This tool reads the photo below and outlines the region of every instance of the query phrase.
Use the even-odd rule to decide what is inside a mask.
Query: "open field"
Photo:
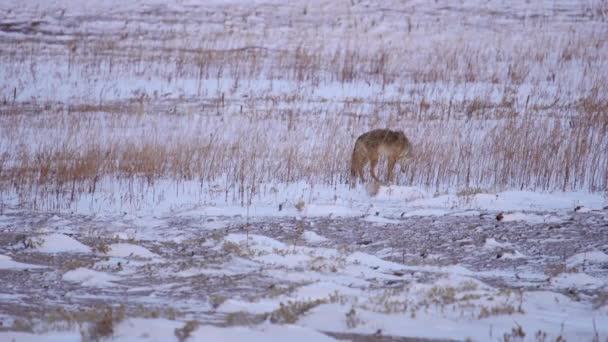
[[[32,332],[73,340],[105,337],[132,340],[154,325],[153,339],[253,339],[267,340],[271,335],[301,340],[418,338],[472,340],[606,340],[608,277],[608,200],[608,0],[558,1],[358,1],[172,1],[147,0],[98,2],[25,0],[0,2],[0,271],[3,290],[0,294],[0,333],[27,340]],[[390,186],[348,186],[350,158],[355,137],[372,128],[402,129],[414,144],[414,157]]]
[[[415,143],[416,157],[397,182],[441,191],[468,188],[606,191],[608,186],[607,89],[608,80],[605,2],[548,2],[534,5],[493,3],[471,3],[459,8],[444,4],[322,2],[306,5],[173,4],[117,4],[112,10],[45,6],[4,9],[8,15],[0,27],[2,73],[0,87],[2,101],[0,166],[4,192],[19,193],[33,203],[32,196],[52,197],[63,206],[83,192],[99,191],[98,183],[108,178],[122,185],[144,177],[149,183],[162,178],[220,182],[233,193],[255,195],[262,183],[304,181],[326,185],[344,183],[353,140],[359,134],[373,127],[402,128]],[[463,11],[479,13],[466,17]]]

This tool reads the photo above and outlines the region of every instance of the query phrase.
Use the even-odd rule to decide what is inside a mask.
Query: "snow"
[[[381,186],[379,195],[371,196],[359,188],[352,190],[346,184],[335,187],[316,185],[313,196],[305,196],[305,206],[301,212],[288,203],[310,192],[311,183],[301,182],[290,184],[264,184],[260,186],[276,188],[277,193],[258,194],[252,198],[250,206],[242,206],[225,200],[222,194],[216,195],[210,190],[214,185],[207,185],[200,193],[201,185],[195,181],[184,181],[182,185],[186,190],[175,196],[175,184],[168,179],[155,182],[155,192],[145,192],[138,203],[117,202],[113,191],[100,191],[95,195],[84,194],[74,202],[74,213],[85,215],[119,215],[128,212],[133,224],[153,228],[162,224],[162,218],[168,216],[191,218],[204,216],[218,218],[218,222],[210,222],[200,227],[211,230],[225,228],[225,217],[293,217],[297,218],[332,217],[357,217],[366,216],[369,221],[380,224],[394,224],[401,218],[416,217],[428,217],[448,215],[460,216],[481,213],[505,213],[504,221],[522,221],[534,223],[558,223],[564,220],[564,215],[571,215],[577,205],[582,204],[594,210],[602,210],[605,200],[602,194],[571,192],[533,193],[529,191],[507,191],[490,194],[478,193],[465,201],[455,194],[431,195],[421,188],[397,185]],[[127,226],[123,231],[116,231],[116,237],[123,239],[137,237],[138,232]],[[54,222],[52,226],[61,227],[61,222]]]
[[[39,237],[42,241],[36,250],[43,253],[91,253],[91,248],[83,244],[71,237],[63,234],[59,234],[55,234],[45,235]]]
[[[82,286],[95,287],[112,287],[117,285],[111,282],[121,279],[108,273],[101,272],[86,268],[81,267],[76,269],[69,271],[63,274],[62,278],[64,281],[81,284]]]
[[[44,334],[38,334],[23,332],[0,332],[0,340],[4,341],[25,342],[37,342],[42,340],[48,342],[80,342],[82,339],[80,332],[72,332],[66,331],[64,332],[48,332]]]
[[[319,332],[299,326],[289,325],[283,326],[266,324],[261,326],[253,328],[247,327],[221,328],[210,326],[204,326],[197,330],[193,338],[195,339],[199,338],[206,341],[228,342],[247,341],[255,341],[264,342],[270,339],[280,341],[291,341],[295,342],[302,341],[337,341],[337,340]]]
[[[505,260],[519,259],[523,259],[527,258],[527,256],[516,250],[511,251],[509,250],[502,252],[500,259]]]
[[[112,340],[119,341],[176,341],[177,339],[174,333],[175,330],[183,327],[184,323],[165,319],[151,319],[133,318],[119,323]]]
[[[228,263],[222,264],[214,268],[188,268],[175,273],[175,276],[182,277],[192,277],[201,275],[218,276],[228,276],[258,272],[261,268],[259,264],[243,258],[235,257]]]
[[[601,251],[594,250],[594,251],[585,252],[576,254],[570,257],[566,260],[566,264],[569,268],[573,268],[579,266],[584,266],[595,265],[599,266],[603,265],[608,264],[608,254],[604,253]]]
[[[312,244],[316,244],[321,243],[327,241],[327,238],[324,237],[318,234],[313,231],[305,231],[302,235],[303,238],[307,243]]]
[[[459,197],[454,194],[450,194],[433,197],[427,197],[410,202],[409,206],[421,208],[439,208],[447,210],[462,209],[487,211],[492,212],[513,212],[513,215],[505,215],[506,220],[508,216],[512,220],[528,220],[544,222],[543,216],[532,214],[526,214],[525,211],[548,212],[554,212],[573,211],[577,205],[582,205],[597,210],[602,209],[605,200],[602,195],[579,192],[549,192],[545,193],[528,191],[506,191],[493,194],[487,193],[479,193],[472,196],[466,201],[459,201]]]
[[[292,303],[315,303],[309,310],[298,315],[294,325],[277,325],[266,322],[246,327],[219,327],[203,324],[193,330],[191,339],[227,341],[232,340],[262,340],[282,338],[323,340],[331,338],[322,332],[350,333],[372,335],[379,331],[383,335],[440,339],[464,339],[483,340],[491,336],[503,336],[519,323],[526,334],[541,330],[553,338],[561,334],[568,339],[585,339],[593,335],[593,319],[601,336],[608,336],[608,317],[603,316],[588,302],[581,302],[552,291],[507,291],[487,284],[478,277],[512,277],[514,272],[506,271],[475,272],[457,264],[446,266],[404,264],[383,259],[368,253],[323,247],[304,246],[258,234],[229,233],[221,239],[209,242],[207,247],[216,250],[230,249],[230,257],[221,264],[213,264],[208,267],[192,267],[170,273],[170,277],[190,277],[204,275],[216,278],[257,274],[274,280],[278,294],[262,294],[254,298],[246,296],[226,298],[213,311],[222,314],[240,313],[260,315],[273,313],[282,306],[288,306]],[[121,341],[141,340],[146,336],[158,340],[175,340],[174,331],[184,326],[184,321],[161,319],[128,318],[116,326],[113,339]],[[117,289],[122,287],[116,283],[122,278],[114,274],[86,268],[79,268],[62,274],[64,281],[100,289]],[[582,273],[562,273],[550,279],[549,288],[557,290],[583,289],[593,291],[607,286],[604,279]],[[481,248],[489,250],[505,250],[504,258],[524,258],[523,254],[513,249],[514,243],[487,237]],[[148,297],[152,304],[158,294],[175,288],[175,284],[169,283],[129,288],[129,296],[135,296],[138,291],[151,291],[156,295]],[[157,257],[146,249],[140,250],[133,244],[117,244],[120,257],[134,255],[146,258]],[[604,260],[602,254],[597,251],[573,255],[569,262],[575,264],[585,260]],[[546,277],[524,272],[522,278],[538,281]],[[330,242],[317,234],[309,234],[313,241]],[[17,336],[34,339],[36,335],[10,335],[0,332],[0,337]],[[56,335],[69,339],[72,335],[71,331]],[[226,247],[226,243],[235,244],[238,248]],[[382,286],[388,283],[396,284],[389,288]],[[429,325],[441,328],[428,329]],[[5,255],[1,260],[9,260]]]
[[[279,308],[280,304],[295,301],[327,300],[336,296],[346,302],[345,304],[325,303],[314,308],[298,321],[298,325],[325,331],[348,332],[372,334],[380,329],[382,333],[397,336],[414,336],[432,338],[482,339],[487,338],[487,326],[492,325],[497,336],[510,331],[515,325],[509,322],[518,321],[526,331],[546,330],[551,336],[560,331],[563,320],[569,320],[564,331],[566,336],[586,336],[593,321],[585,314],[586,306],[557,294],[537,294],[533,292],[524,292],[519,300],[517,296],[500,294],[497,290],[472,277],[475,273],[459,266],[446,267],[412,266],[386,261],[366,253],[354,252],[333,263],[328,258],[326,271],[334,267],[333,276],[318,274],[312,276],[308,274],[292,275],[291,280],[305,279],[314,283],[302,287],[288,295],[251,301],[239,299],[228,299],[217,309],[222,312],[248,312],[254,314],[269,313]],[[368,308],[374,307],[373,301],[380,294],[365,289],[371,279],[404,280],[412,281],[411,275],[401,275],[410,272],[431,272],[440,276],[433,284],[412,283],[401,298],[415,307],[416,303],[425,301],[433,287],[448,287],[462,288],[463,294],[457,294],[463,298],[467,293],[481,295],[481,298],[496,298],[485,300],[474,300],[477,306],[495,307],[523,305],[521,313],[512,313],[509,320],[502,319],[500,314],[493,314],[486,318],[469,319],[481,315],[480,310],[454,304],[455,310],[417,309],[414,319],[409,313],[397,315],[388,314],[358,307],[364,304]],[[266,237],[250,236],[250,247],[256,250],[263,250],[271,254],[256,256],[252,259],[268,266],[297,268],[310,256],[315,254],[315,249],[300,247],[287,247],[291,254],[283,256],[269,252],[287,246]],[[559,288],[595,288],[605,285],[601,281],[587,275],[563,274],[552,280],[552,286]],[[355,329],[345,325],[345,318],[350,309],[355,304],[359,324]],[[485,248],[503,248],[511,245],[488,238],[484,244]],[[517,251],[504,253],[503,258],[525,258]],[[283,257],[300,261],[294,263],[276,262]],[[421,321],[443,328],[429,330]],[[229,240],[243,242],[243,237],[231,235]],[[571,310],[579,310],[582,316],[578,318],[571,315]],[[283,278],[284,272],[271,272],[274,277]],[[326,255],[336,255],[336,252],[329,252],[322,249]],[[555,297],[551,300],[546,299],[550,295]]]
[[[228,342],[237,341],[255,341],[264,342],[270,339],[277,340],[287,340],[296,342],[303,341],[337,341],[332,338],[315,330],[293,325],[279,325],[266,324],[256,327],[218,327],[207,325],[197,326],[192,333],[188,341]],[[154,319],[132,318],[118,323],[111,338],[112,341],[178,341],[174,331],[183,328],[185,322],[163,319]],[[20,342],[37,341],[81,341],[82,337],[79,331],[65,331],[63,332],[51,332],[40,334],[17,332],[0,332],[0,340]]]
[[[262,314],[271,312],[279,308],[280,301],[276,300],[265,300],[254,302],[245,301],[234,299],[229,299],[223,302],[217,310],[220,312],[229,313],[242,312],[246,312],[254,314]]]
[[[403,265],[397,263],[386,261],[382,259],[375,256],[360,252],[356,252],[349,255],[346,260],[353,263],[364,265],[368,267],[382,271],[388,271],[399,270],[403,269]]]
[[[157,254],[151,252],[147,249],[143,247],[137,245],[126,243],[118,243],[109,245],[109,250],[106,254],[109,256],[118,257],[132,257],[148,259],[159,258]]]
[[[605,281],[583,273],[569,273],[565,272],[567,273],[562,273],[555,277],[551,279],[551,284],[557,288],[564,289],[598,289],[603,287],[607,285]]]
[[[24,263],[17,262],[13,260],[10,256],[0,254],[0,270],[14,270],[27,269],[44,268],[45,266],[36,265]]]
[[[484,248],[494,250],[494,249],[507,248],[511,246],[511,244],[507,243],[502,243],[493,238],[486,238],[485,242],[484,243]]]
[[[261,251],[270,252],[277,249],[286,249],[287,245],[281,242],[271,238],[260,235],[236,234],[228,234],[224,239],[224,241],[239,244],[242,246],[247,246]]]

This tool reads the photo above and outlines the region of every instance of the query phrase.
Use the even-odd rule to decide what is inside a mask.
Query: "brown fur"
[[[411,143],[402,131],[393,131],[386,129],[376,129],[363,134],[357,138],[352,154],[351,165],[351,174],[353,182],[359,175],[362,182],[365,182],[363,175],[363,168],[370,162],[370,172],[372,177],[375,181],[380,182],[375,172],[375,168],[381,155],[388,157],[388,175],[387,179],[390,183],[392,179],[394,166],[397,161],[401,161],[401,168],[403,172],[405,159],[408,159],[411,153]]]

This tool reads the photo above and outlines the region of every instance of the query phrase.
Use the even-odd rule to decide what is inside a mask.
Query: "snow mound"
[[[382,271],[387,271],[400,270],[404,269],[404,265],[399,264],[394,262],[387,261],[372,255],[361,252],[355,252],[351,254],[346,258],[346,262],[362,265]]]
[[[64,273],[62,278],[64,281],[81,284],[82,286],[97,287],[107,287],[116,286],[111,282],[119,280],[119,278],[115,276],[105,273],[81,267]]]
[[[180,329],[184,326],[183,322],[159,318],[155,319],[139,318],[130,318],[119,323],[115,329],[115,336],[110,340],[115,341],[143,341],[147,340],[154,341],[177,341],[175,334],[176,329]],[[190,341],[197,341],[193,337],[187,340]],[[146,335],[152,338],[145,338]]]
[[[509,250],[505,251],[501,254],[500,259],[504,260],[509,259],[523,259],[527,258],[527,256],[516,250]]]
[[[305,231],[302,235],[302,236],[306,242],[313,244],[320,243],[327,241],[328,239],[312,231]]]
[[[91,253],[91,248],[81,243],[73,238],[63,234],[55,233],[57,234],[52,234],[41,237],[42,241],[39,247],[36,248],[37,251],[45,253]]]
[[[605,286],[605,282],[599,279],[584,273],[562,273],[557,276],[551,280],[551,285],[558,288],[596,289]]]
[[[274,249],[283,249],[287,246],[283,243],[274,239],[259,235],[251,234],[248,236],[245,234],[228,234],[224,239],[225,242],[230,242],[238,244],[248,244],[250,247],[255,246],[261,250],[266,250],[271,251]]]
[[[507,248],[511,246],[511,244],[509,243],[503,243],[499,242],[493,238],[487,238],[484,244],[483,248],[492,250],[502,248]]]
[[[0,269],[4,269],[2,270],[9,269],[20,269],[41,268],[45,268],[45,266],[36,265],[17,262],[13,260],[10,256],[0,254]]]
[[[378,193],[375,195],[375,199],[380,200],[384,199],[387,200],[393,200],[412,201],[427,198],[429,197],[428,193],[419,188],[414,187],[398,186],[380,186]]]
[[[148,259],[159,258],[160,256],[156,254],[151,252],[147,249],[143,247],[137,245],[125,243],[117,243],[109,246],[109,250],[106,254],[110,256],[119,257],[133,257],[144,258]]]
[[[585,264],[601,264],[608,263],[608,255],[600,251],[591,251],[589,252],[585,252],[576,254],[571,257],[567,259],[566,263],[569,268],[576,267]]]

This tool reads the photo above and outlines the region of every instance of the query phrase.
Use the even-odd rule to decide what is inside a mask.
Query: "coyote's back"
[[[387,129],[375,129],[359,136],[356,140],[352,155],[351,164],[351,174],[353,181],[358,175],[363,183],[364,182],[363,169],[368,162],[370,163],[370,173],[373,179],[380,182],[375,173],[375,168],[378,162],[380,155],[384,155],[388,157],[388,181],[392,180],[393,171],[395,164],[398,160],[402,162],[402,171],[403,169],[405,160],[408,158],[411,152],[411,143],[402,131],[394,131]]]

